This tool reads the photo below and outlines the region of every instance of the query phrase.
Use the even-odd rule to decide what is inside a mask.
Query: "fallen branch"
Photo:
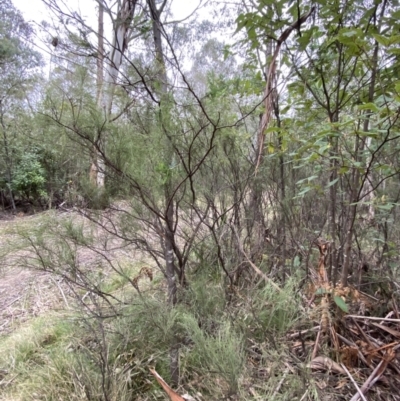
[[[237,239],[238,245],[240,251],[246,259],[255,272],[267,282],[271,284],[273,287],[279,291],[282,291],[280,287],[259,269],[250,259],[246,253],[243,248],[243,246],[235,226],[231,225]]]
[[[168,395],[170,397],[171,401],[186,401],[185,399],[178,394],[173,390],[171,388],[164,380],[155,370],[150,368],[150,371],[164,390]]]
[[[390,350],[386,355],[386,358],[381,360],[379,364],[376,367],[360,389],[360,391],[364,394],[378,381],[383,374],[386,368],[395,355],[394,350]],[[360,397],[360,395],[358,391],[351,399],[350,401],[357,401]]]
[[[341,366],[344,370],[352,382],[359,394],[363,401],[367,401],[364,395],[359,387],[353,377],[348,370],[344,364],[341,364]]]
[[[368,320],[383,321],[396,323],[400,323],[400,319],[394,319],[377,317],[365,316],[350,315],[346,315],[343,317],[347,318],[366,319]]]
[[[314,358],[308,365],[308,367],[314,370],[331,371],[341,374],[346,374],[346,373],[338,363],[337,363],[328,357],[321,356]]]

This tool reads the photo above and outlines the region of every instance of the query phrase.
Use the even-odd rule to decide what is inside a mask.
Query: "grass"
[[[63,317],[53,313],[43,317],[32,319],[26,324],[22,326],[10,335],[0,339],[0,366],[8,373],[6,377],[2,382],[4,389],[4,394],[11,399],[16,398],[23,400],[36,399],[40,399],[37,392],[44,388],[48,388],[49,384],[44,387],[44,379],[52,377],[51,371],[54,367],[58,359],[63,359],[66,365],[70,364],[69,346],[75,330],[75,326]],[[53,377],[49,383],[55,383]]]
[[[140,296],[131,285],[128,279],[134,279],[144,264],[138,260],[132,260],[125,254],[117,254],[115,260],[119,273],[107,266],[86,264],[80,266],[88,270],[102,291],[112,295],[108,301],[91,295],[90,291],[79,289],[75,292],[76,298],[67,292],[69,311],[51,310],[20,325],[15,325],[13,332],[0,338],[0,375],[0,388],[3,401],[63,400],[67,401],[102,400],[107,396],[109,401],[147,400],[161,400],[167,398],[147,369],[152,365],[169,382],[169,355],[171,344],[179,342],[182,383],[179,392],[193,394],[202,393],[201,401],[230,398],[238,400],[270,400],[300,399],[310,384],[307,369],[300,376],[297,370],[289,370],[290,353],[286,345],[285,333],[298,323],[303,312],[295,291],[297,278],[290,279],[280,292],[265,283],[240,289],[236,294],[227,296],[223,278],[219,274],[199,273],[192,277],[188,274],[189,287],[178,294],[179,304],[173,309],[166,304],[164,283],[157,274],[152,283],[145,277],[139,281]],[[67,224],[60,232],[64,241],[67,233],[80,245],[57,258],[57,272],[83,254],[79,248],[89,238],[82,236],[82,227],[75,228]],[[54,229],[60,222],[54,213],[17,225],[17,230],[27,237],[40,223],[39,232],[47,224]],[[82,298],[86,294],[86,308],[82,309]],[[11,234],[9,226],[3,233]]]
[[[248,321],[242,317],[233,317],[229,308],[218,296],[210,297],[207,304],[203,304],[203,286],[195,287],[185,299],[186,303],[171,310],[157,293],[157,288],[120,309],[120,316],[112,319],[94,319],[79,312],[63,313],[49,313],[42,317],[31,320],[6,337],[0,338],[0,368],[8,373],[1,383],[4,401],[63,400],[103,400],[105,390],[110,400],[127,401],[135,398],[141,394],[143,400],[167,399],[147,370],[152,365],[169,382],[168,362],[169,350],[172,339],[177,338],[181,344],[180,358],[184,389],[191,394],[201,393],[203,400],[222,399],[233,395],[239,400],[256,400],[260,399],[283,400],[282,391],[292,398],[305,391],[306,378],[286,369],[289,359],[282,334],[295,312],[294,303],[288,298],[290,284],[284,296],[271,293],[263,288],[256,295],[266,307],[271,298],[278,302],[268,315],[261,313]],[[250,359],[248,349],[256,343],[259,360],[255,365]],[[276,350],[268,341],[268,332],[274,333]],[[249,316],[253,307],[249,297],[246,308]],[[255,330],[257,320],[260,325],[259,331]],[[207,283],[211,286],[219,287],[218,283]],[[260,341],[262,329],[265,334]],[[284,382],[279,384],[283,376]]]

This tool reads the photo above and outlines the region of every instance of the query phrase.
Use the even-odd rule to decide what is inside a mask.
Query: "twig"
[[[1,387],[5,387],[10,385],[19,375],[20,374],[16,374],[15,376],[6,382],[3,383],[3,379],[0,383]]]
[[[319,345],[319,341],[321,334],[322,329],[321,328],[323,326],[318,326],[320,327],[320,330],[318,332],[313,351],[311,359],[315,359],[316,356],[318,351]]]
[[[381,360],[369,377],[367,379],[361,388],[360,391],[363,392],[365,391],[370,387],[373,380],[377,374],[384,362],[384,360]],[[357,392],[351,399],[350,401],[358,401],[359,397],[359,393]]]
[[[82,303],[84,301],[86,297],[90,294],[90,291],[87,291],[82,298],[81,301]]]
[[[279,382],[277,386],[274,391],[273,396],[272,394],[272,399],[274,399],[276,395],[279,391],[290,369],[286,368],[283,374],[283,376],[281,380]]]
[[[320,329],[320,327],[319,325],[309,329],[305,330],[296,332],[289,335],[288,338],[295,338],[302,335],[307,333],[316,331]]]
[[[12,301],[7,305],[3,308],[3,310],[7,309],[9,307],[21,298],[22,298],[22,295],[18,297]]]
[[[309,389],[307,388],[305,392],[301,398],[300,401],[306,400],[305,399],[308,393]]]
[[[392,311],[390,312],[386,315],[384,319],[387,319],[394,315],[394,311]],[[380,324],[383,325],[384,321],[385,320],[381,320]]]
[[[353,377],[348,370],[344,364],[341,364],[342,367],[350,379],[357,390],[359,394],[363,401],[367,401],[364,395],[359,387]]]
[[[395,319],[385,318],[366,316],[348,315],[343,316],[346,318],[352,318],[363,319],[381,321],[392,322],[396,323],[400,323],[400,319]]]
[[[68,302],[62,289],[58,282],[51,276],[50,275],[51,280],[56,284],[63,298],[65,304],[68,310],[69,309],[70,309]]]
[[[384,355],[386,358],[381,360],[379,364],[376,367],[360,389],[362,393],[366,393],[379,379],[381,377],[385,370],[387,366],[393,358],[394,356],[394,349]],[[359,393],[357,392],[351,399],[350,401],[357,401],[359,398]]]
[[[276,289],[281,292],[282,291],[280,287],[266,275],[252,262],[246,253],[243,248],[243,246],[235,226],[231,225],[237,239],[238,245],[240,251],[246,259],[247,261],[256,273],[262,277],[265,281],[269,283]]]
[[[7,320],[0,326],[0,330],[8,324],[10,320],[9,319]]]

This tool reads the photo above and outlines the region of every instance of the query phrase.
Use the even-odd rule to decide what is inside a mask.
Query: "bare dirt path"
[[[28,232],[48,219],[54,219],[55,225],[62,222],[64,218],[77,223],[84,222],[90,224],[83,216],[76,212],[72,211],[61,213],[51,211],[29,216],[8,216],[0,215],[0,335],[9,334],[24,322],[32,318],[46,314],[51,310],[65,310],[68,306],[68,299],[72,292],[66,282],[56,275],[38,270],[32,270],[22,266],[20,262],[14,260],[14,249],[18,248],[19,235],[14,234],[18,231]],[[110,260],[115,261],[119,269],[121,265],[141,265],[144,256],[122,246],[121,240],[110,237],[104,227],[96,226],[94,232],[96,245],[101,253],[96,252],[88,248],[79,249],[77,253],[77,264],[84,270],[100,269],[105,276],[113,273],[109,265],[104,264],[103,254]],[[11,250],[5,258],[1,256],[5,249]]]
[[[60,294],[56,284],[50,274],[43,272],[31,270],[21,267],[8,265],[6,257],[0,265],[0,335],[8,334],[25,321],[31,318],[45,313],[50,309],[54,309],[60,302]],[[34,225],[40,219],[40,215],[15,217],[2,215],[0,218],[0,249],[4,250],[6,246],[9,247],[13,240],[12,230],[19,226],[27,226]]]
[[[52,281],[48,273],[19,269],[11,269],[4,273],[0,277],[0,335],[9,333],[16,327],[26,320],[46,312],[55,306],[54,302],[59,298],[54,295]]]

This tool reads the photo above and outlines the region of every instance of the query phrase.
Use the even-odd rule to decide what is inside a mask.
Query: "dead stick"
[[[281,380],[279,382],[272,396],[272,399],[276,398],[275,397],[279,391],[290,369],[286,368],[283,374],[283,376]]]
[[[386,368],[388,364],[389,360],[384,360],[383,358],[367,379],[363,385],[360,390],[363,394],[367,392],[373,385],[382,375]],[[359,397],[359,393],[357,392],[351,399],[350,401],[358,401]]]
[[[291,334],[286,337],[290,338],[294,338],[302,335],[308,333],[313,332],[319,330],[321,326],[319,325],[309,329],[305,330],[296,332]]]
[[[352,318],[363,319],[381,321],[392,322],[396,323],[400,323],[400,319],[393,319],[376,317],[366,316],[348,315],[346,315],[345,318]]]
[[[243,246],[235,226],[231,225],[232,228],[237,238],[239,250],[243,254],[247,261],[256,273],[262,277],[265,281],[270,283],[273,287],[279,291],[282,291],[280,287],[273,281],[260,270],[250,259],[246,253],[243,248]]]
[[[363,401],[367,401],[364,395],[359,387],[353,377],[348,370],[344,364],[341,364],[342,367],[352,382],[358,392],[360,396],[363,400]]]
[[[314,360],[317,355],[318,350],[319,346],[319,342],[321,334],[322,329],[322,325],[321,324],[320,329],[318,332],[315,344],[313,351],[311,360]]]

